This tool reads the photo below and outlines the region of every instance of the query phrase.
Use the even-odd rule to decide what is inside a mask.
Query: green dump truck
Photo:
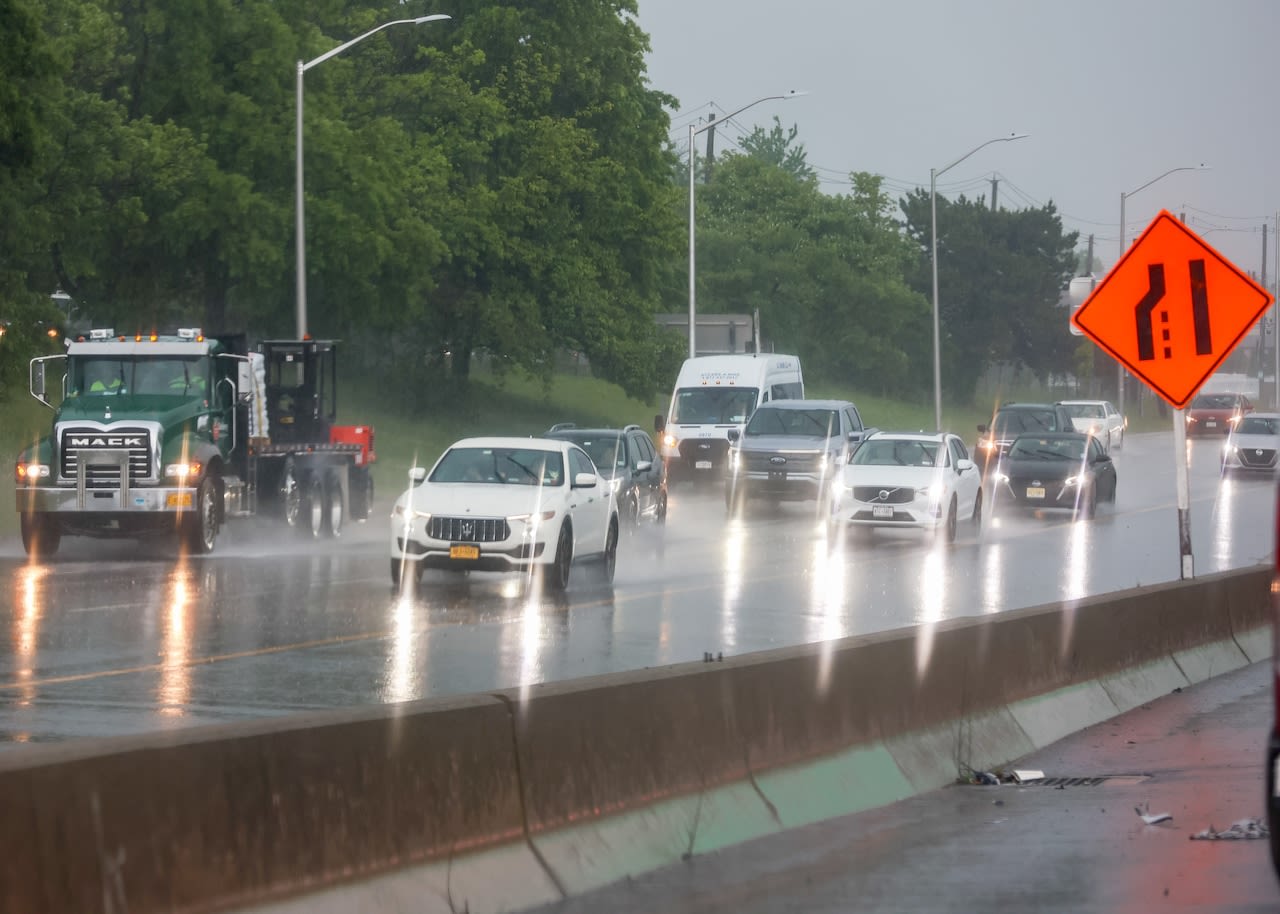
[[[325,340],[269,340],[249,352],[244,335],[207,336],[191,327],[170,335],[117,335],[112,329],[97,329],[66,342],[66,353],[31,360],[30,393],[53,411],[52,432],[19,454],[15,469],[16,501],[24,547],[29,554],[55,554],[63,536],[115,537],[177,537],[190,553],[210,553],[222,525],[233,517],[275,516],[305,537],[339,536],[346,517],[363,520],[371,509],[374,489],[369,469],[376,458],[372,427],[337,425],[336,342]]]

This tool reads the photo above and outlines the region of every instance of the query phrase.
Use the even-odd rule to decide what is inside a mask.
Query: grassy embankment
[[[380,502],[402,488],[408,468],[415,462],[430,465],[448,444],[460,437],[476,434],[536,435],[558,421],[573,421],[581,425],[621,426],[632,422],[651,432],[655,415],[666,411],[668,394],[664,393],[648,403],[626,397],[618,387],[583,375],[559,375],[547,397],[538,382],[512,375],[501,388],[491,376],[476,376],[465,402],[453,405],[445,414],[408,419],[396,410],[394,392],[356,385],[342,395],[339,422],[372,424],[378,460],[373,474]],[[905,402],[865,395],[833,385],[810,384],[807,395],[853,400],[869,425],[894,429],[923,429],[933,427],[932,401]],[[0,403],[0,463],[11,481],[15,457],[22,447],[50,430],[51,412],[22,391],[15,391],[8,400]],[[990,407],[947,405],[944,409],[944,426],[958,432],[970,445],[976,437],[976,425],[989,419]],[[0,495],[0,535],[16,534],[18,528],[11,494]],[[1169,424],[1149,410],[1147,417],[1131,417],[1130,430],[1164,430]],[[1011,394],[1006,399],[1047,400],[1044,392]]]

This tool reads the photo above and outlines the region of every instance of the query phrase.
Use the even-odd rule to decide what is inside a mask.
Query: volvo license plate
[[[474,560],[479,558],[480,554],[480,550],[478,546],[474,545],[452,545],[450,548],[450,558],[455,559]]]
[[[894,510],[892,506],[884,505],[873,506],[873,517],[876,518],[891,519],[893,516]]]

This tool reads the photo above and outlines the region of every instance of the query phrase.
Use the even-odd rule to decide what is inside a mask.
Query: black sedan
[[[1053,508],[1070,509],[1082,517],[1093,517],[1098,500],[1115,502],[1117,479],[1115,466],[1097,438],[1077,433],[1044,433],[1036,435],[1023,435],[1014,440],[994,475],[993,505],[998,509],[1001,504],[1025,508]]]

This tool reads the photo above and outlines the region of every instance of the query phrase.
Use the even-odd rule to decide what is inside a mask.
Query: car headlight
[[[177,463],[166,465],[165,470],[165,476],[171,478],[176,478],[182,480],[199,476],[203,465],[198,461],[189,461],[187,462]]]
[[[993,450],[996,446],[994,439],[981,439],[979,442],[979,447],[984,450]]]
[[[931,501],[937,501],[941,499],[945,492],[945,485],[941,482],[936,482],[926,487],[916,488],[915,493],[917,498],[927,498]]]
[[[607,486],[611,495],[616,496],[620,490],[623,482],[622,478],[616,476],[607,480]]]
[[[992,474],[992,478],[999,483],[1008,483],[1010,478],[1007,474],[997,471]]]
[[[18,482],[24,482],[40,478],[48,478],[50,471],[49,466],[35,462],[29,463],[18,463],[15,468],[15,475]]]
[[[509,522],[518,522],[530,525],[535,525],[539,523],[551,520],[556,516],[556,512],[553,508],[539,513],[531,513],[516,515],[511,515],[507,518]]]
[[[1081,476],[1077,475],[1067,477],[1064,481],[1064,487],[1070,487],[1078,485],[1081,481]]]
[[[662,438],[663,445],[668,448],[673,448],[677,446],[679,440],[672,434],[665,434]]]
[[[429,520],[431,516],[430,512],[419,511],[411,509],[402,504],[398,503],[393,508],[393,517],[404,517],[407,519],[416,519]]]

